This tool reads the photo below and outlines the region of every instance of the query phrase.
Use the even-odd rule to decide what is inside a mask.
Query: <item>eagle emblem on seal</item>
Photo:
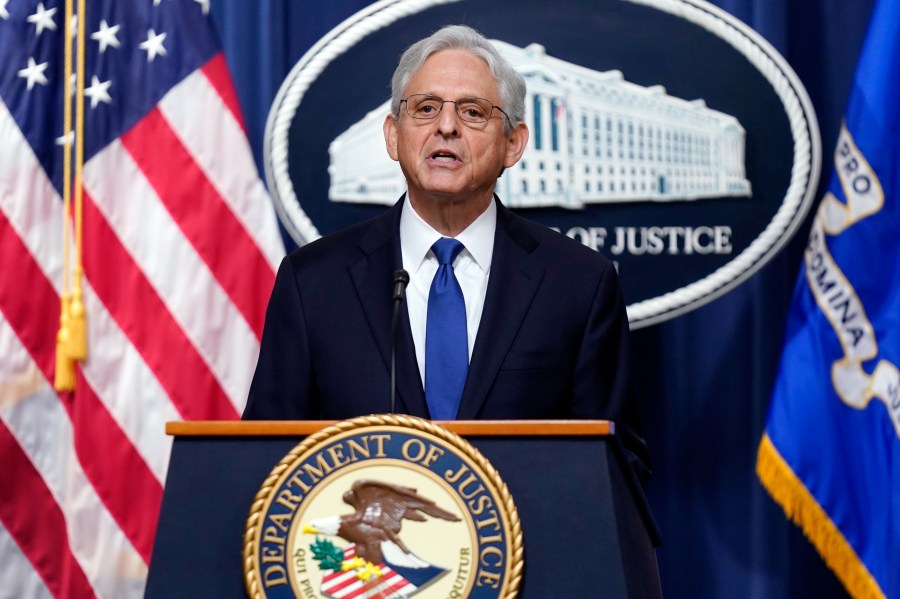
[[[414,553],[400,537],[402,522],[406,520],[426,522],[426,516],[452,522],[460,521],[459,517],[437,506],[435,502],[421,495],[414,488],[373,480],[356,480],[342,496],[344,502],[354,508],[354,513],[321,518],[304,525],[303,532],[317,535],[317,540],[310,546],[321,570],[330,572],[322,578],[321,593],[327,597],[339,597],[346,599],[357,597],[378,597],[400,599],[411,596],[447,573],[448,569],[428,562]],[[319,535],[338,537],[350,543],[341,549]]]

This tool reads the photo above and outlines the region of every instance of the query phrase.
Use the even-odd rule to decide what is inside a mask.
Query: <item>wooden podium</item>
[[[641,599],[661,597],[655,550],[660,538],[642,491],[613,432],[612,424],[605,421],[455,421],[440,424],[466,438],[492,463],[506,483],[516,503],[523,530],[526,568],[518,597],[529,599],[576,597]],[[146,598],[245,598],[242,555],[244,529],[252,499],[274,466],[299,442],[333,422],[278,422],[175,422],[167,424],[167,433],[175,436],[146,591]]]

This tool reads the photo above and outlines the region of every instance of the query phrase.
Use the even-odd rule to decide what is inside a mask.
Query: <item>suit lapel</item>
[[[490,277],[482,316],[458,413],[458,419],[475,419],[480,410],[529,308],[543,276],[545,264],[531,255],[539,244],[520,224],[518,219],[496,199],[497,205],[497,229],[495,237]]]
[[[391,355],[390,329],[393,311],[392,288],[393,272],[402,267],[399,234],[399,224],[402,200],[382,216],[374,220],[369,230],[358,244],[364,255],[349,267],[349,272],[365,315],[386,368],[390,373]],[[397,337],[397,387],[398,411],[427,418],[428,412],[416,359],[407,310],[403,308],[400,314]]]

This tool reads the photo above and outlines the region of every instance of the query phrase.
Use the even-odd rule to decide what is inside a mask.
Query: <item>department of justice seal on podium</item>
[[[251,598],[353,598],[479,599],[516,597],[524,568],[521,526],[512,497],[495,469],[474,447],[457,435],[426,420],[404,415],[366,416],[338,423],[305,439],[282,459],[263,483],[252,504],[245,531],[244,568],[246,589]]]

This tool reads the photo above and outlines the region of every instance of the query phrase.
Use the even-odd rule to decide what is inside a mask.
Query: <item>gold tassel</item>
[[[84,19],[79,18],[77,36],[77,61],[75,93],[71,93],[73,31],[68,26],[65,31],[64,126],[67,137],[72,131],[72,97],[75,101],[74,161],[74,187],[72,182],[72,142],[66,142],[63,147],[64,202],[63,237],[63,281],[61,299],[60,327],[57,335],[56,364],[54,387],[59,391],[74,390],[76,382],[76,362],[86,360],[88,355],[86,312],[83,300],[82,237],[83,193],[82,182],[84,118],[84,70],[85,36]],[[70,228],[73,223],[75,231],[75,257],[70,280]],[[74,0],[68,0],[65,4],[65,22],[71,24],[74,12]],[[85,0],[78,0],[78,17],[85,14]],[[72,209],[72,196],[74,188],[74,215]]]
[[[69,355],[66,346],[68,345],[70,336],[69,323],[69,297],[64,294],[61,298],[61,304],[60,327],[57,335],[54,386],[55,390],[60,391],[74,391],[76,382],[75,364]]]
[[[72,360],[85,361],[88,356],[86,316],[82,292],[82,271],[80,266],[76,265],[74,273],[73,295],[69,309],[68,332],[68,337],[65,342],[67,354]]]

